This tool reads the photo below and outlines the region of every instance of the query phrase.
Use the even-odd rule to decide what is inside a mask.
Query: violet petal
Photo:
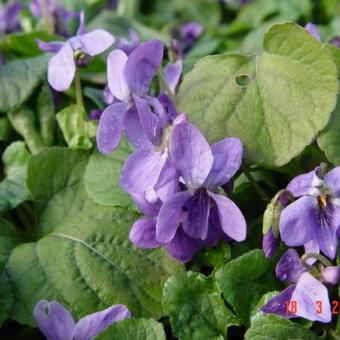
[[[316,223],[314,215],[314,209],[316,208],[317,202],[315,198],[310,196],[303,196],[283,209],[281,213],[279,225],[281,238],[288,246],[298,246],[303,245],[313,239],[314,229],[319,227]]]
[[[143,43],[134,50],[129,57],[125,67],[124,72],[125,80],[131,92],[139,96],[144,96],[148,93],[149,89],[150,83],[162,61],[163,57],[163,43],[158,40],[151,40]]]
[[[242,213],[235,203],[228,198],[224,196],[210,192],[208,193],[213,199],[217,205],[220,222],[221,227],[225,234],[234,240],[241,241],[245,240],[247,231],[247,227],[245,219]]]
[[[184,122],[174,127],[170,139],[170,156],[176,167],[190,188],[196,189],[202,186],[212,167],[213,161],[213,156],[209,144],[199,130],[193,125],[187,122]]]
[[[163,203],[158,216],[156,227],[156,241],[163,243],[168,243],[174,238],[183,214],[183,207],[188,199],[191,197],[191,192],[187,191],[175,193],[173,196]]]
[[[66,42],[56,55],[51,58],[48,64],[48,79],[49,83],[55,90],[60,91],[64,91],[68,89],[71,85],[75,75],[76,67],[74,59],[73,50],[70,44]]]
[[[276,266],[276,275],[279,280],[286,282],[296,283],[300,277],[305,271],[304,267],[303,267],[298,254],[294,249],[288,249],[281,257],[279,261]]]
[[[131,229],[129,235],[130,240],[134,243],[137,247],[145,249],[150,249],[155,248],[161,245],[160,243],[156,241],[156,219],[145,219],[141,218],[136,220]]]
[[[296,301],[297,309],[297,315],[305,318],[312,321],[320,321],[326,323],[330,322],[332,318],[329,298],[327,288],[319,281],[310,274],[306,272],[301,276],[291,297],[291,301]],[[318,312],[318,301],[320,301],[322,305],[322,310]]]
[[[115,103],[108,107],[102,114],[99,123],[97,133],[97,145],[100,152],[107,154],[113,151],[118,145],[120,140],[123,123],[127,108],[128,107],[126,103]]]
[[[86,316],[79,320],[75,327],[73,335],[73,340],[90,340],[103,331],[111,325],[117,322],[127,319],[131,318],[131,313],[126,306],[121,304],[117,304],[110,307],[106,309]]]
[[[75,324],[75,323],[70,313],[64,306],[59,303],[55,301],[50,302],[45,300],[40,300],[36,305],[33,311],[33,315],[37,323],[39,328],[46,337],[51,340],[73,340],[72,336]]]

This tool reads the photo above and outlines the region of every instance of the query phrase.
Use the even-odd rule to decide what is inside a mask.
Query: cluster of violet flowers
[[[197,250],[217,244],[221,239],[243,241],[246,236],[246,222],[238,207],[227,197],[219,193],[220,189],[230,181],[241,165],[243,151],[241,143],[237,138],[227,138],[210,146],[199,130],[187,120],[185,115],[178,113],[171,98],[174,94],[181,75],[181,63],[168,63],[162,72],[164,48],[162,41],[152,40],[141,43],[135,32],[130,32],[131,41],[119,39],[116,48],[109,55],[107,61],[108,83],[104,92],[106,101],[111,104],[100,114],[97,135],[97,144],[100,151],[105,154],[113,152],[118,145],[123,133],[135,149],[122,168],[121,185],[133,198],[145,217],[136,221],[131,229],[130,238],[135,245],[142,248],[152,248],[163,246],[170,255],[183,262],[189,261]],[[48,63],[48,81],[56,91],[65,91],[70,87],[75,76],[77,67],[87,66],[90,57],[101,53],[110,47],[114,41],[113,36],[104,30],[98,29],[91,32],[86,32],[82,14],[76,37],[71,37],[65,42],[47,42],[37,41],[42,51],[55,53]],[[181,28],[182,46],[191,46],[203,31],[201,26],[191,22]],[[164,79],[167,92],[161,91],[157,97],[151,94],[150,86],[155,74]]]
[[[110,153],[118,146],[122,132],[136,149],[129,157],[123,167],[120,182],[123,189],[129,193],[145,216],[134,223],[130,233],[130,240],[140,248],[164,247],[171,256],[183,262],[189,261],[197,250],[214,245],[221,239],[243,241],[246,236],[246,222],[238,207],[227,197],[219,194],[219,188],[230,181],[241,165],[243,151],[241,143],[237,138],[227,138],[220,142],[210,146],[199,130],[187,120],[186,116],[177,112],[176,107],[167,93],[161,92],[157,97],[150,94],[150,85],[153,78],[160,69],[163,58],[164,46],[159,40],[151,40],[140,44],[129,55],[121,49],[115,49],[108,57],[108,88],[113,97],[112,104],[101,114],[97,135],[97,144],[100,151],[105,154]],[[173,79],[169,74],[164,76],[169,84],[175,84],[179,78],[176,73]]]
[[[340,166],[326,173],[326,164],[322,164],[310,172],[297,176],[288,184],[287,189],[281,191],[275,196],[265,214],[269,212],[272,218],[265,221],[270,225],[263,238],[263,247],[265,255],[270,258],[274,255],[280,237],[285,244],[291,247],[304,246],[305,253],[300,260],[298,253],[290,248],[281,258],[276,267],[276,275],[282,282],[290,282],[290,286],[266,303],[261,311],[277,314],[291,318],[300,316],[313,321],[331,322],[331,309],[328,294],[327,287],[339,283],[340,266],[333,266],[331,262],[335,257],[338,243],[340,220]],[[297,305],[294,314],[284,307],[288,303]]]
[[[162,72],[164,47],[161,41],[153,40],[141,43],[136,33],[131,31],[129,40],[119,38],[114,49],[107,58],[108,83],[103,93],[104,101],[109,104],[106,110],[98,114],[99,122],[97,136],[97,144],[100,151],[105,154],[113,152],[118,145],[123,133],[136,150],[128,158],[122,170],[121,185],[133,198],[145,217],[137,220],[131,229],[130,240],[140,248],[153,248],[162,246],[174,257],[183,262],[189,261],[196,251],[204,247],[216,245],[220,239],[243,241],[246,236],[246,222],[240,210],[230,199],[219,193],[220,187],[229,183],[241,164],[243,152],[241,142],[236,138],[227,138],[210,146],[198,129],[188,121],[185,115],[178,113],[170,97],[175,93],[182,71],[182,60],[167,64]],[[115,39],[110,33],[100,29],[90,32],[86,32],[83,12],[81,13],[79,26],[76,36],[70,37],[64,42],[37,42],[42,51],[54,53],[48,64],[48,82],[55,91],[66,91],[71,85],[78,67],[86,67],[91,57],[102,53],[114,43]],[[119,304],[84,317],[75,323],[69,311],[58,302],[42,300],[36,304],[33,314],[39,328],[48,339],[59,340],[91,339],[116,322],[130,318],[131,314],[127,307]],[[193,42],[202,32],[202,27],[193,23],[183,26],[182,46],[191,46]],[[168,94],[161,92],[157,97],[150,94],[150,85],[156,73],[165,79]],[[184,53],[180,53],[177,58],[183,58]]]
[[[97,136],[97,144],[100,151],[105,154],[112,152],[118,145],[123,133],[136,150],[127,160],[122,170],[121,185],[133,198],[146,218],[140,219],[133,225],[130,235],[131,240],[139,247],[148,248],[164,246],[171,255],[183,262],[189,261],[195,252],[203,247],[216,245],[220,239],[243,241],[246,236],[246,223],[242,214],[235,204],[227,197],[219,194],[220,188],[229,182],[240,167],[242,159],[242,144],[237,138],[229,138],[210,146],[198,129],[188,121],[185,115],[178,113],[171,98],[174,94],[181,75],[181,63],[168,63],[162,72],[164,48],[163,43],[157,40],[152,40],[141,43],[135,32],[130,32],[131,40],[119,39],[114,50],[107,57],[108,83],[104,91],[104,97],[109,106],[96,117],[99,121]],[[49,42],[37,41],[42,51],[55,53],[48,63],[48,80],[53,89],[64,92],[70,87],[75,76],[77,68],[87,66],[91,57],[102,53],[112,45],[115,39],[111,34],[102,29],[86,32],[83,15],[81,13],[79,26],[76,36],[68,38],[65,42]],[[182,26],[182,46],[191,46],[202,32],[202,26],[192,22]],[[150,87],[152,80],[156,74],[165,81],[166,92],[161,91],[158,96],[151,95]]]
[[[297,252],[293,249],[288,249],[282,256],[276,266],[276,275],[279,280],[290,284],[287,288],[267,302],[262,308],[262,312],[277,314],[288,318],[303,317],[312,321],[330,322],[332,318],[331,309],[327,287],[338,284],[340,276],[340,267],[332,265],[332,261],[336,256],[340,227],[340,167],[336,167],[327,173],[326,164],[322,164],[306,174],[299,175],[289,182],[287,188],[278,192],[268,206],[264,214],[264,223],[263,250],[266,257],[271,258],[276,253],[279,238],[289,247],[303,246],[305,254],[300,258]],[[305,28],[315,39],[320,40],[320,35],[316,26],[312,23],[308,23]],[[292,304],[295,307],[293,311],[289,308]],[[337,47],[336,41],[331,42]]]
[[[142,43],[135,32],[130,31],[130,40],[120,39],[116,41],[116,47],[109,55],[107,61],[108,82],[102,96],[109,107],[98,113],[97,147],[104,154],[109,154],[117,148],[123,134],[135,149],[123,166],[120,182],[123,189],[130,194],[144,216],[135,221],[130,232],[130,240],[138,247],[146,249],[162,247],[173,257],[182,262],[188,262],[199,249],[216,245],[220,240],[231,241],[242,241],[246,239],[247,226],[243,214],[231,199],[222,192],[228,187],[242,163],[243,150],[241,142],[238,138],[226,138],[210,146],[198,128],[189,121],[186,115],[177,111],[173,98],[181,76],[183,59],[187,50],[202,32],[198,24],[190,23],[182,28],[182,43],[173,40],[170,49],[177,57],[163,68],[164,46],[162,42],[154,39]],[[328,323],[331,317],[327,286],[338,283],[339,267],[333,265],[325,256],[332,260],[336,255],[340,210],[340,166],[326,174],[322,165],[307,174],[301,175],[292,180],[288,187],[275,196],[270,206],[273,210],[263,244],[265,254],[268,258],[274,254],[279,236],[289,247],[304,246],[306,254],[300,259],[296,251],[290,248],[282,257],[277,265],[276,274],[281,281],[290,282],[290,286],[265,304],[261,311],[292,317],[299,316]],[[86,32],[82,15],[76,37],[70,37],[66,42],[38,43],[42,50],[55,53],[48,64],[48,81],[56,91],[64,91],[70,87],[78,67],[85,67],[92,56],[102,53],[114,43],[114,37],[104,30]],[[82,319],[76,324],[64,307],[55,302],[39,301],[35,311],[35,317],[40,328],[46,335],[50,334],[49,322],[54,325],[56,318],[69,325],[66,339],[77,339],[77,332],[87,323]],[[99,315],[112,312],[112,318],[105,319],[105,325],[98,328],[99,333],[111,323],[131,316],[125,306],[117,305],[84,318],[90,323]],[[293,315],[284,309],[285,301],[297,301],[299,308]],[[157,95],[151,88],[151,83],[156,75],[164,81]],[[324,303],[322,313],[318,313],[315,305],[316,299]],[[310,32],[314,27],[306,27]],[[56,334],[55,339],[62,338]]]

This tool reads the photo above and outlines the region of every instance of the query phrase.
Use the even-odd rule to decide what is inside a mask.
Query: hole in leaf
[[[235,77],[235,81],[236,85],[240,87],[245,88],[249,86],[252,80],[252,79],[249,75],[245,74],[241,75],[239,75]]]

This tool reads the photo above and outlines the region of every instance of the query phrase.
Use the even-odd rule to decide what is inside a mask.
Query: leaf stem
[[[248,167],[244,166],[243,165],[242,170],[244,174],[247,178],[250,183],[261,197],[263,200],[269,202],[270,200],[270,198],[265,192],[259,185],[251,174]]]
[[[80,72],[78,68],[77,68],[75,76],[75,83],[76,97],[76,101],[78,109],[78,126],[80,130],[80,131],[84,131],[84,125],[85,127],[84,120],[84,113],[85,109],[84,108],[84,104],[82,90]]]
[[[301,261],[302,263],[307,265],[308,267],[307,261],[308,259],[313,258],[317,260],[326,266],[332,266],[332,263],[325,257],[319,254],[315,253],[307,253],[302,256]]]

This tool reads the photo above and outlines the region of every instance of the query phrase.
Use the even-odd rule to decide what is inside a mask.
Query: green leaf
[[[99,89],[91,87],[85,87],[84,90],[84,95],[92,101],[98,108],[103,109],[105,108],[105,104],[103,102],[103,91]]]
[[[180,18],[182,22],[189,21],[197,21],[205,26],[206,28],[214,30],[219,24],[221,20],[221,14],[220,7],[219,3],[215,1],[205,0],[197,0],[193,2],[178,0],[174,0],[170,2],[160,2],[160,5],[163,6],[163,10],[167,15],[171,14],[174,18],[174,20]]]
[[[11,287],[7,278],[5,275],[0,275],[0,325],[8,318],[13,301],[13,297],[11,289]]]
[[[77,105],[71,105],[58,112],[56,118],[59,126],[63,134],[64,138],[68,145],[72,148],[78,148],[86,150],[92,148],[93,144],[90,138],[95,136],[97,127],[95,123],[91,121],[84,121],[84,129],[82,130],[79,125],[79,109]],[[84,116],[85,112],[80,113]]]
[[[237,33],[240,26],[245,30],[255,29],[267,18],[278,13],[278,0],[256,0],[249,4],[240,10],[237,17],[231,24],[228,28],[228,32]]]
[[[193,262],[197,263],[202,266],[214,267],[229,260],[231,256],[231,252],[230,245],[224,241],[220,241],[218,245],[214,247],[209,247],[202,250],[196,253],[193,259]]]
[[[165,340],[166,338],[164,330],[163,325],[155,320],[149,319],[134,319],[125,320],[117,323],[108,328],[108,329],[95,338],[97,340],[110,340],[114,339],[125,340]]]
[[[0,184],[0,214],[3,214],[16,207],[27,199],[27,189],[20,184],[12,180],[8,179],[4,179]]]
[[[3,161],[7,178],[11,179],[21,184],[25,184],[27,176],[27,172],[28,162],[30,158],[30,154],[27,150],[24,142],[20,141],[12,143],[5,151],[3,155]]]
[[[168,279],[164,286],[163,295],[163,307],[166,314],[170,316],[170,320],[174,334],[181,339],[222,339],[226,336],[227,326],[238,324],[237,320],[230,310],[226,308],[217,285],[213,277],[206,277],[202,274],[191,272],[186,272],[175,275]]]
[[[31,57],[39,55],[43,53],[39,48],[36,39],[40,39],[46,42],[60,40],[64,39],[59,36],[50,34],[45,31],[34,31],[36,32],[22,33],[18,33],[8,34],[0,38],[0,52],[14,52],[21,55],[25,57]]]
[[[117,12],[120,16],[128,18],[132,18],[135,17],[136,13],[138,8],[139,2],[138,0],[126,0],[118,2],[117,8]]]
[[[28,191],[26,187],[27,168],[30,155],[25,146],[24,142],[19,141],[13,143],[8,147],[3,155],[3,161],[5,169],[6,177],[0,184],[0,213],[6,212],[14,208],[24,201],[28,198]]]
[[[41,151],[45,146],[44,142],[37,127],[37,118],[34,112],[33,112],[28,106],[24,105],[17,110],[8,112],[7,116],[14,129],[23,137],[28,147],[32,154],[35,154]]]
[[[258,302],[254,309],[252,310],[251,315],[251,324],[255,323],[254,322],[267,315],[263,312],[261,310],[262,307],[270,300],[276,296],[281,292],[277,291],[273,291],[265,294],[264,294]]]
[[[265,258],[262,251],[258,249],[255,249],[227,263],[223,268],[218,270],[215,275],[218,283],[221,288],[223,295],[226,300],[234,309],[245,325],[249,324],[250,313],[254,308],[261,297],[267,292],[280,289],[280,285],[275,278],[273,267],[270,261]]]
[[[37,102],[37,117],[38,119],[41,137],[43,141],[45,146],[49,146],[53,145],[54,135],[54,131],[56,123],[54,104],[52,93],[48,83],[45,83],[42,88],[38,95]]]
[[[331,58],[318,42],[304,29],[291,23],[274,26],[266,33],[263,46],[264,52],[256,58],[233,54],[209,56],[201,60],[185,78],[179,92],[179,110],[190,115],[190,119],[201,129],[211,143],[229,136],[238,137],[244,142],[246,160],[251,163],[264,164],[276,166],[283,165],[302,151],[328,122],[335,105],[338,88],[335,66]],[[237,85],[237,79],[245,76],[249,78],[249,84],[245,86]]]
[[[120,36],[127,37],[128,35],[128,31],[130,27],[130,21],[126,18],[117,15],[115,11],[106,10],[95,16],[95,17],[87,26],[89,30],[93,30],[99,28],[104,29],[116,36]]]
[[[101,28],[106,30],[115,36],[130,38],[128,33],[129,29],[133,29],[139,35],[142,40],[159,39],[165,43],[169,41],[168,35],[163,33],[158,30],[154,29],[139,22],[135,20],[129,19],[123,16],[119,16],[115,11],[109,11],[107,10],[102,12],[98,15],[90,22],[88,26],[89,30]]]
[[[8,141],[13,131],[8,119],[6,116],[0,118],[0,141]]]
[[[242,54],[247,55],[260,54],[262,51],[262,46],[263,38],[268,29],[275,24],[282,23],[282,21],[280,22],[277,18],[273,18],[273,19],[262,24],[255,29],[251,31],[246,35],[242,41],[238,51]]]
[[[288,336],[289,340],[315,340],[320,338],[316,334],[306,329],[302,326],[298,324],[292,322],[282,317],[272,315],[268,315],[254,322],[252,326],[248,330],[245,335],[245,340],[264,340],[268,339],[277,340],[286,340]]]
[[[2,272],[7,261],[13,249],[20,243],[20,239],[19,236],[16,231],[12,226],[12,225],[2,218],[0,218],[0,273]]]
[[[76,152],[76,150],[68,150],[64,148],[54,147],[43,151],[39,154],[31,158],[29,163],[27,184],[38,212],[38,235],[42,236],[55,229],[56,226],[66,224],[78,223],[86,218],[95,218],[96,215],[101,218],[100,210],[97,210],[97,206],[90,200],[86,194],[83,181],[83,177],[89,154],[85,152]],[[106,210],[104,213],[111,210]]]
[[[37,242],[21,244],[13,250],[6,269],[13,287],[14,301],[12,316],[17,321],[33,325],[32,311],[38,300],[43,299],[60,301],[69,308],[76,319],[114,304],[121,303],[127,305],[135,316],[160,318],[162,311],[160,302],[163,284],[170,275],[183,269],[181,265],[168,257],[162,249],[148,251],[137,249],[128,238],[129,231],[137,215],[124,209],[102,207],[93,202],[86,194],[83,181],[84,174],[89,155],[87,152],[62,148],[48,148],[30,159],[27,182],[38,211],[38,233],[41,237]]]
[[[278,0],[254,0],[248,5],[243,7],[236,18],[228,28],[228,33],[236,33],[241,26],[245,30],[256,29],[264,22],[271,18],[282,21],[296,21],[303,16],[304,17],[310,16],[312,7],[311,6],[311,0],[303,0],[299,1],[291,0],[282,1]]]
[[[14,61],[4,65],[0,69],[0,86],[1,90],[0,95],[0,111],[5,112],[17,109],[28,99],[41,80],[45,77],[49,56],[46,55]]]
[[[318,138],[317,142],[321,149],[325,152],[327,157],[333,164],[338,165],[340,164],[340,141],[339,137],[340,131],[340,96],[338,96],[337,104],[335,109],[327,126],[321,133]],[[331,55],[337,67],[337,74],[340,79],[340,50],[334,46],[326,44],[325,48]]]
[[[91,156],[85,172],[84,181],[87,194],[98,204],[106,206],[117,206],[134,208],[135,206],[129,195],[123,191],[119,184],[121,169],[124,163],[131,151],[131,149],[126,141],[122,141],[117,149],[109,155],[103,155],[96,150]]]

